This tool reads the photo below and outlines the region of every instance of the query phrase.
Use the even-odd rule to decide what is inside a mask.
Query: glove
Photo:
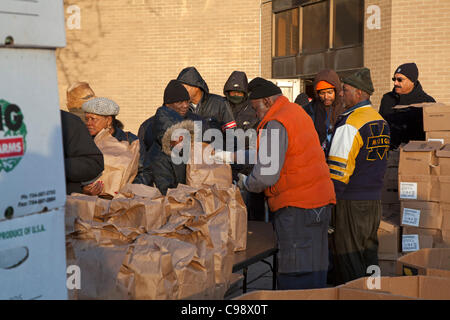
[[[241,173],[238,173],[238,177],[239,179],[237,183],[237,186],[241,189],[246,190],[245,183],[245,182],[247,178],[247,176]]]
[[[214,155],[212,155],[212,159],[217,163],[234,163],[234,152],[224,151],[215,151]]]

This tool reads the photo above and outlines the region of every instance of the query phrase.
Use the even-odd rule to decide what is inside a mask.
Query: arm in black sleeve
[[[80,183],[90,181],[98,177],[104,169],[104,162],[103,155],[95,144],[86,127],[79,117],[73,115],[65,111],[61,111],[61,115],[64,151],[66,180],[70,182],[75,182]]]

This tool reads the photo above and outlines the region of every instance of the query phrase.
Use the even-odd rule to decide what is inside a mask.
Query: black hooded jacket
[[[177,80],[185,84],[199,88],[204,92],[201,100],[195,109],[191,106],[191,111],[205,119],[211,123],[217,122],[217,124],[220,128],[225,129],[224,126],[232,126],[234,119],[232,112],[226,102],[225,98],[218,95],[209,93],[209,89],[205,81],[195,67],[188,67],[183,69],[178,76]]]
[[[248,97],[248,81],[247,77],[245,73],[240,71],[234,71],[230,76],[224,86],[224,94],[227,98],[227,102],[233,114],[237,127],[244,130],[251,129],[257,129],[259,122],[256,113],[251,106]],[[228,91],[238,91],[244,93],[244,99],[242,103],[236,104],[231,103],[228,99]]]
[[[395,92],[395,88],[390,92],[386,93],[383,97],[381,101],[379,112],[388,123],[391,130],[391,149],[395,149],[402,143],[406,143],[412,140],[425,140],[425,134],[423,126],[423,117],[422,108],[412,107],[401,109],[393,109],[394,106],[399,105],[408,105],[429,102],[435,102],[434,98],[424,92],[419,81],[417,81],[413,90],[408,94],[400,95]]]

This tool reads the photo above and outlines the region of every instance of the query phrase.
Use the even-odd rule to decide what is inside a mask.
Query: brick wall
[[[391,39],[391,14],[392,0],[366,0],[365,3],[364,41],[364,65],[371,70],[371,75],[375,91],[371,98],[374,107],[378,110],[383,94],[391,90],[392,86],[391,49],[392,44]],[[381,19],[380,29],[374,29],[370,30],[367,26],[367,21],[371,15],[367,14],[367,8],[372,5],[380,7]]]
[[[419,80],[427,93],[434,97],[436,101],[450,104],[450,21],[448,18],[450,15],[450,0],[394,0],[392,4],[392,42],[391,75],[398,65],[408,62],[414,62],[418,65],[419,71]]]
[[[261,50],[262,54],[261,61],[261,76],[265,78],[272,78],[272,2],[266,1],[262,3],[261,18]]]
[[[163,91],[169,80],[177,77],[179,71],[188,66],[196,66],[206,81],[212,93],[222,94],[225,81],[233,70],[245,71],[250,79],[260,75],[260,10],[261,0],[195,0],[110,0],[106,1],[94,0],[64,0],[65,6],[76,5],[81,8],[81,30],[67,30],[67,47],[57,51],[59,87],[61,106],[66,106],[66,90],[69,84],[76,81],[88,81],[97,95],[108,97],[116,101],[121,108],[118,119],[124,122],[126,129],[136,133],[141,123],[153,114],[162,103]],[[69,15],[66,11],[66,20]]]

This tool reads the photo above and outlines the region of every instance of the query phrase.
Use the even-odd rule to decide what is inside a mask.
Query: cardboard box
[[[440,196],[439,198],[441,203],[450,203],[450,176],[440,176],[438,177],[439,181],[439,186]]]
[[[64,224],[64,210],[56,209],[49,212],[34,214],[0,222],[0,280],[1,286],[0,299],[10,299],[19,300],[40,299],[44,300],[53,299],[67,299],[66,277],[66,258]]]
[[[444,232],[444,230],[449,230],[450,232],[450,204],[448,203],[441,203],[440,205],[442,217],[442,224],[441,228]]]
[[[396,268],[397,260],[388,260],[380,259],[383,257],[379,255],[379,261],[378,263],[381,270],[381,276],[384,277],[389,277],[396,276]]]
[[[450,248],[434,248],[432,249],[422,249],[418,251],[404,255],[397,260],[397,275],[405,275],[409,276],[414,275],[421,275],[445,277],[450,278]]]
[[[383,189],[389,190],[393,190],[398,188],[398,167],[387,167],[386,170],[384,177]]]
[[[439,141],[443,144],[447,144],[450,143],[450,131],[432,131],[430,132],[426,132],[426,140],[429,141]]]
[[[429,131],[446,131],[450,130],[450,106],[439,103],[433,104],[422,104],[423,108],[423,114],[424,130],[428,132]]]
[[[361,290],[370,290],[370,292],[384,292],[399,296],[405,296],[419,299],[436,300],[450,300],[450,279],[428,276],[405,276],[401,277],[381,277],[380,282],[380,289],[370,289],[369,286],[372,286],[374,281],[370,278],[367,277],[354,280],[343,285],[343,287]]]
[[[398,149],[394,149],[396,150],[389,150],[388,155],[387,163],[387,167],[397,167],[397,169],[399,164],[400,150]]]
[[[438,202],[440,199],[440,185],[439,180],[437,176],[417,175],[399,175],[399,200],[408,200],[431,201]]]
[[[378,239],[378,255],[380,259],[389,260],[396,260],[400,251],[399,249],[400,239],[400,229],[397,225],[381,220],[379,228],[377,233]]]
[[[396,295],[383,292],[379,292],[366,290],[360,290],[351,288],[339,287],[333,288],[318,289],[306,290],[283,290],[273,291],[263,290],[253,291],[237,297],[232,300],[410,300],[415,298]]]
[[[402,252],[408,252],[417,251],[424,248],[434,248],[436,244],[442,242],[442,235],[441,230],[437,229],[430,229],[411,227],[402,227]]]
[[[442,229],[442,213],[438,202],[410,201],[401,201],[401,226],[408,226],[424,228],[437,229]]]
[[[439,169],[439,174],[442,176],[450,176],[450,144],[445,144],[447,145],[442,146],[442,148],[436,151],[436,156],[438,157]]]
[[[381,193],[381,200],[382,204],[398,204],[400,203],[398,189],[398,184],[396,188],[397,189],[393,189],[387,190],[383,189]]]
[[[0,70],[2,70],[2,79],[0,87],[0,104],[5,113],[1,116],[4,124],[0,129],[0,195],[0,221],[5,218],[5,213],[13,213],[13,218],[44,210],[63,207],[66,199],[66,192],[61,122],[58,89],[56,58],[54,50],[0,48]],[[5,117],[9,117],[7,122]]]
[[[400,203],[393,203],[385,204],[387,203],[382,203],[382,220],[389,222],[397,226],[400,226],[401,214],[401,208]]]
[[[435,169],[438,165],[438,160],[436,156],[436,150],[440,149],[442,145],[439,141],[434,141],[428,142],[424,141],[411,141],[400,149],[399,175],[438,175]]]
[[[0,1],[0,39],[4,42],[5,38],[9,36],[13,37],[15,46],[23,47],[64,47],[66,42],[65,37],[65,25],[63,1],[61,0],[51,1]]]

